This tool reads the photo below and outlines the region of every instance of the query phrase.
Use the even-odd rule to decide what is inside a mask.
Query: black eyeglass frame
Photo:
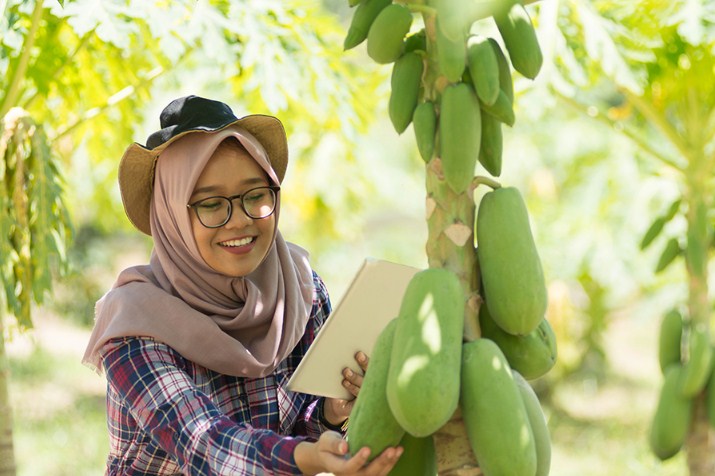
[[[280,190],[280,186],[268,185],[270,186],[265,186],[255,187],[240,194],[238,194],[228,197],[217,195],[203,198],[193,203],[187,204],[187,208],[193,209],[200,223],[207,228],[220,228],[231,220],[233,213],[233,201],[240,198],[239,204],[241,209],[245,215],[252,219],[262,219],[267,218],[273,214],[277,205],[278,193]],[[254,216],[248,213],[243,202],[243,197],[259,189],[270,189],[274,196],[274,200],[273,207],[270,213],[262,216]],[[207,200],[220,198],[228,201],[228,212],[225,220],[221,223],[217,225],[206,225],[202,220],[196,208],[197,205]]]

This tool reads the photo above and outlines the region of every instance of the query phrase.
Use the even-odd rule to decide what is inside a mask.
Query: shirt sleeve
[[[294,448],[306,438],[281,436],[269,430],[258,429],[245,424],[238,424],[222,413],[204,393],[199,391],[174,354],[166,345],[150,339],[130,338],[111,348],[103,358],[109,384],[130,411],[137,423],[163,450],[172,455],[186,474],[214,475],[225,474],[245,475],[266,474],[286,475],[301,474],[294,460]]]
[[[306,436],[312,440],[317,440],[322,433],[329,430],[337,431],[345,436],[346,426],[335,426],[328,423],[323,417],[323,409],[324,397],[308,399],[303,407],[298,421],[294,427],[293,435]],[[320,277],[314,272],[314,285],[315,291],[311,316],[300,346],[301,351],[300,358],[303,356],[328,318],[332,310],[331,304],[327,288]]]

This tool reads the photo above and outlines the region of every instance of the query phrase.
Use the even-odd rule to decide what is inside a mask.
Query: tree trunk
[[[430,267],[447,268],[459,277],[465,292],[464,340],[472,340],[480,336],[477,315],[480,300],[478,289],[479,281],[474,244],[474,231],[475,207],[471,188],[461,194],[457,194],[448,187],[444,179],[440,159],[436,157],[428,163],[426,170],[426,215],[428,227],[428,237],[426,249]],[[458,409],[448,423],[434,434],[439,475],[462,476],[474,476],[482,474],[479,469],[468,439],[461,413]]]
[[[713,207],[711,180],[711,169],[713,160],[705,154],[705,141],[701,135],[702,128],[690,127],[688,141],[691,146],[691,152],[688,158],[688,166],[685,171],[686,179],[686,196],[688,207],[686,214],[687,224],[687,241],[685,253],[685,259],[688,278],[688,308],[691,325],[700,327],[710,334],[712,312],[709,293],[708,272],[709,252],[712,241],[712,233],[708,213]],[[693,403],[694,408],[690,431],[686,440],[687,458],[690,476],[706,476],[715,474],[715,435],[708,418],[706,403],[707,388],[696,397]]]
[[[701,394],[694,403],[693,419],[691,429],[686,442],[687,450],[687,460],[690,476],[711,476],[715,474],[715,433],[709,423],[707,414],[706,405],[705,394]]]
[[[16,472],[14,456],[12,428],[13,424],[12,417],[12,413],[9,398],[9,368],[4,343],[3,315],[0,311],[0,476],[14,476]]]

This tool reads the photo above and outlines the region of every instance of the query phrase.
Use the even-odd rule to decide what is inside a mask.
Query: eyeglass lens
[[[233,210],[231,205],[232,201],[238,200],[241,208],[249,217],[255,219],[264,218],[272,214],[275,208],[276,198],[275,191],[267,187],[260,187],[248,191],[244,194],[233,197],[209,197],[194,204],[197,215],[203,225],[209,227],[218,227],[223,225],[229,221]]]

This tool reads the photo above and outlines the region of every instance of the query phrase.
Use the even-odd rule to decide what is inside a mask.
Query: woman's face
[[[207,264],[217,272],[230,276],[246,276],[255,270],[263,260],[272,244],[276,220],[275,212],[266,218],[252,219],[245,214],[240,205],[240,199],[235,199],[233,203],[231,219],[224,225],[217,228],[208,228],[202,225],[194,210],[190,210],[191,222],[194,235],[200,254]],[[230,146],[222,143],[212,155],[197,181],[189,202],[192,203],[211,196],[234,196],[256,187],[270,185],[265,172],[245,150],[236,146]]]

